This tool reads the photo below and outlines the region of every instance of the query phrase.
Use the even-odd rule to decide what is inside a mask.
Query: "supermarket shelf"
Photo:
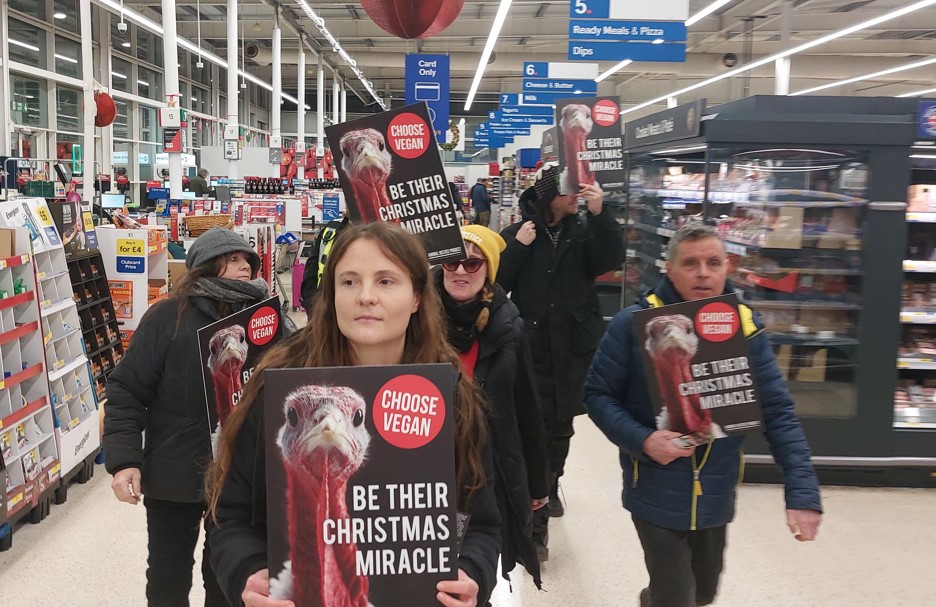
[[[852,338],[845,337],[821,338],[814,334],[800,335],[796,334],[768,332],[770,339],[774,344],[783,345],[787,344],[811,347],[835,347],[858,346],[859,340]]]
[[[646,262],[654,265],[662,271],[665,271],[666,265],[664,261],[655,258],[639,251],[635,251],[636,257]]]
[[[29,262],[30,257],[29,254],[24,254],[22,255],[13,257],[0,260],[0,270],[12,267],[23,265]]]
[[[102,347],[97,349],[89,354],[88,355],[88,359],[99,354],[106,350],[113,348],[121,344],[121,340],[117,339],[116,341],[111,342],[106,345]]]
[[[903,270],[906,272],[913,272],[936,273],[936,261],[903,260]]]
[[[936,213],[930,212],[908,212],[906,215],[906,221],[913,223],[936,223]]]
[[[13,374],[2,381],[0,381],[0,390],[11,388],[27,380],[40,374],[44,367],[43,363],[38,363],[20,372]]]
[[[936,422],[931,423],[919,422],[903,422],[895,420],[893,424],[893,428],[908,429],[923,429],[936,430]]]
[[[24,336],[38,329],[38,321],[33,321],[11,330],[4,333],[0,334],[0,345],[5,344]]]
[[[90,301],[77,307],[79,311],[89,308],[94,305],[96,305],[106,301],[111,298],[105,297],[96,300]]]
[[[779,300],[749,300],[744,302],[755,308],[789,308],[794,307],[799,309],[812,310],[840,310],[857,311],[862,309],[861,305],[835,302],[813,301]]]
[[[676,232],[676,230],[662,227],[656,227],[638,223],[633,223],[632,226],[639,230],[653,234],[659,235],[665,237],[672,237]]]
[[[64,339],[70,336],[81,332],[80,329],[73,329],[68,332],[57,338],[47,340],[44,340],[46,346],[50,344],[55,343]]]
[[[42,307],[41,311],[42,317],[46,317],[56,312],[62,311],[67,309],[75,304],[74,300],[70,298],[66,298],[58,302]]]
[[[29,403],[24,407],[12,413],[8,416],[0,421],[0,429],[13,426],[44,408],[46,404],[46,396],[41,397]]]
[[[904,324],[936,324],[936,312],[923,312],[901,311],[900,316],[900,322]]]
[[[34,298],[35,292],[33,291],[26,291],[26,292],[9,297],[3,298],[0,302],[0,310],[14,307],[29,302]]]
[[[70,372],[80,368],[82,365],[87,364],[88,359],[82,354],[64,366],[58,369],[52,370],[47,374],[50,382],[54,381],[66,375]]]
[[[930,370],[936,370],[936,359],[928,358],[922,358],[902,357],[898,359],[897,366],[898,369]]]
[[[799,268],[791,267],[789,268],[777,268],[773,269],[769,272],[763,272],[766,274],[786,274],[795,273],[803,275],[818,276],[860,276],[864,273],[860,270],[821,268]],[[745,272],[753,274],[757,274],[761,273],[760,271],[746,268],[740,268],[738,272]]]

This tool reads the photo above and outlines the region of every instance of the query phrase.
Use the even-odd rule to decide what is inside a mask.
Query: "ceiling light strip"
[[[161,36],[164,34],[162,26],[130,8],[123,8],[123,17],[152,32]],[[225,69],[229,68],[227,62],[214,53],[200,48],[189,40],[181,37],[177,37],[178,46],[199,54],[206,59]],[[237,70],[239,74],[261,87],[271,92],[273,90],[271,85],[241,70]],[[92,1],[119,14],[121,10],[120,5],[112,0],[94,0]],[[282,98],[298,105],[298,99],[286,93],[282,93]],[[306,104],[306,109],[312,108]]]
[[[671,97],[678,97],[695,90],[716,82],[751,70],[770,63],[782,58],[788,57],[850,34],[911,13],[921,9],[936,5],[936,0],[922,0],[869,20],[831,33],[811,41],[747,64],[714,77],[636,105],[626,109],[622,109],[620,113],[625,114],[645,108]]]
[[[501,1],[486,43],[479,61],[478,67],[470,88],[464,108],[467,112],[470,108],[482,78],[495,44],[499,36],[500,31],[506,19],[512,0],[501,0]]]
[[[932,93],[936,93],[936,88],[929,88],[931,89],[926,89],[909,93],[902,94],[896,96],[902,98],[913,97],[925,95]]]
[[[717,0],[694,15],[685,21],[685,26],[688,28],[720,8],[734,1],[735,0]]]
[[[808,94],[861,81],[870,80],[882,76],[918,68],[936,63],[936,56],[928,59],[915,62],[895,67],[864,75],[838,81],[802,90],[791,94],[791,96],[796,96]]]
[[[357,67],[357,63],[345,50],[340,43],[331,33],[327,28],[325,24],[325,20],[317,14],[305,0],[295,0],[297,4],[312,21],[321,34],[325,37],[326,41],[332,46],[333,51],[339,55],[347,64],[369,93],[383,110],[387,109],[385,102],[376,92],[371,81],[367,79],[363,71]]]

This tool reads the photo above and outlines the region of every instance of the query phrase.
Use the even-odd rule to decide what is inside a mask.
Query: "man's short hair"
[[[206,169],[202,169],[198,171],[198,176],[202,177],[203,178],[207,177],[209,175],[209,171]]]
[[[477,179],[477,183],[482,183],[487,181],[486,178],[481,177]]]
[[[716,238],[724,245],[724,241],[714,227],[700,222],[691,222],[680,228],[672,237],[669,242],[667,258],[671,261],[676,260],[679,245],[685,242],[692,242],[707,238]]]

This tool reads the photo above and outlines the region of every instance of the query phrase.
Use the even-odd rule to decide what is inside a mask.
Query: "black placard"
[[[701,119],[705,109],[706,99],[697,101],[672,108],[635,120],[625,123],[624,127],[625,135],[625,145],[627,149],[643,146],[679,140],[698,136],[701,131]]]
[[[634,330],[646,371],[646,380],[656,411],[658,428],[686,434],[710,434],[716,438],[723,435],[758,430],[761,426],[761,408],[737,295],[724,295],[638,311],[634,313]]]
[[[544,161],[554,161],[558,159],[558,127],[553,126],[547,129],[543,132],[540,151],[541,153],[541,159]]]
[[[388,221],[398,223],[409,232],[422,236],[432,263],[463,259],[466,254],[451,194],[426,104],[423,102],[336,125],[325,129],[352,221]]]
[[[301,606],[371,604],[383,607],[437,607],[435,586],[441,580],[456,579],[458,530],[455,487],[453,398],[455,373],[449,364],[265,370],[265,426],[268,503],[268,537],[271,598],[291,599]]]
[[[605,189],[622,184],[627,180],[620,114],[619,97],[605,97],[560,99],[556,102],[557,152],[560,168],[559,194],[577,194],[581,185],[598,183]]]

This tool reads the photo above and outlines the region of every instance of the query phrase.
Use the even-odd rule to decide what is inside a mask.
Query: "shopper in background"
[[[536,185],[524,191],[520,198],[520,205],[525,221],[507,227],[502,233],[507,244],[496,279],[519,309],[530,345],[546,426],[551,488],[548,508],[534,513],[534,536],[541,561],[548,558],[548,516],[562,516],[564,510],[558,494],[558,480],[562,475],[573,431],[573,418],[585,412],[581,392],[587,370],[604,327],[595,286],[595,277],[622,265],[624,257],[623,235],[611,214],[603,208],[603,192],[598,185],[583,185],[579,195],[558,195],[558,167],[551,163],[538,172]],[[587,202],[587,214],[578,215],[578,196]]]
[[[445,263],[434,269],[434,278],[441,297],[448,324],[448,342],[459,353],[463,371],[483,390],[490,406],[486,412],[494,453],[496,476],[495,489],[502,520],[502,575],[506,579],[517,563],[524,565],[539,589],[541,585],[539,562],[532,538],[532,512],[547,505],[549,486],[543,420],[536,389],[531,357],[519,312],[500,286],[493,282],[497,274],[501,252],[507,246],[501,236],[486,227],[473,225],[461,228],[468,255],[464,260]]]
[[[665,430],[657,430],[639,345],[634,337],[633,314],[638,310],[734,292],[727,280],[728,262],[724,243],[712,227],[695,223],[681,228],[670,240],[665,279],[641,301],[617,314],[600,344],[584,387],[589,416],[619,449],[624,481],[623,502],[631,514],[643,548],[650,579],[649,587],[640,592],[641,607],[692,607],[713,603],[722,569],[727,525],[734,517],[736,488],[742,474],[742,437],[726,437],[696,448],[681,448],[672,441],[680,434]],[[794,411],[793,401],[775,361],[772,346],[758,315],[741,304],[742,327],[749,343],[751,364],[762,407],[764,434],[784,475],[787,525],[798,541],[814,540],[821,520],[821,503],[818,483],[806,438]]]
[[[149,607],[188,605],[195,549],[205,508],[204,475],[211,458],[210,434],[197,336],[198,329],[269,297],[265,280],[256,278],[261,263],[258,256],[242,238],[226,228],[212,228],[194,241],[185,260],[188,270],[169,299],[154,306],[144,316],[123,359],[108,380],[103,445],[106,469],[113,475],[112,488],[118,500],[136,505],[142,499],[146,509],[149,551],[146,594]],[[207,606],[220,607],[228,605],[209,563],[209,545],[205,544],[202,568]]]
[[[491,205],[493,201],[488,191],[488,180],[480,177],[469,193],[472,206],[475,211],[475,223],[483,226],[488,227],[490,223]]]
[[[350,223],[350,218],[346,215],[341,219],[331,221],[321,228],[314,242],[304,267],[300,291],[302,299],[302,305],[310,319],[313,307],[313,299],[319,288],[329,254],[338,236]]]
[[[189,183],[188,188],[194,194],[196,198],[199,198],[210,195],[211,189],[207,181],[210,172],[206,169],[200,169],[195,177],[192,178]]]
[[[314,299],[314,309],[308,325],[266,353],[246,387],[242,400],[222,432],[219,455],[209,474],[210,537],[212,565],[231,602],[256,607],[291,607],[293,602],[270,599],[267,549],[265,445],[263,427],[263,370],[270,368],[446,363],[459,365],[458,355],[446,342],[439,297],[431,281],[426,251],[420,240],[395,224],[379,222],[348,227],[336,242],[324,271],[320,295]],[[437,600],[447,607],[465,607],[485,604],[495,584],[500,535],[500,522],[493,486],[491,448],[487,440],[480,394],[470,379],[463,375],[458,380],[454,401],[457,508],[471,516],[457,559],[458,580],[439,582]]]

